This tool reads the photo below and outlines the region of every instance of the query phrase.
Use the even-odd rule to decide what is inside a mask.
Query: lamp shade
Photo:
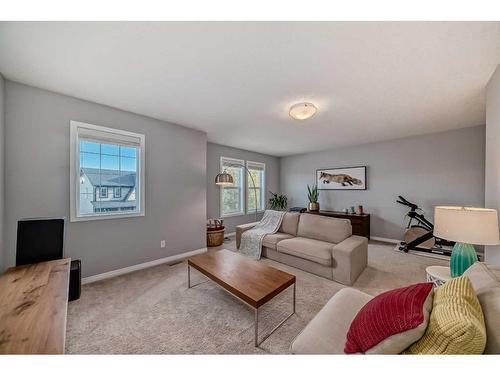
[[[495,245],[499,244],[499,232],[497,211],[493,209],[453,206],[436,206],[434,214],[434,236],[452,241],[468,244],[487,245]]]
[[[228,186],[233,184],[233,177],[225,171],[222,173],[220,173],[216,175],[215,180],[215,184],[219,186]]]

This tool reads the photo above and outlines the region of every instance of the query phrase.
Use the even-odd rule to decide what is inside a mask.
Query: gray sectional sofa
[[[353,288],[344,288],[335,294],[295,339],[291,346],[291,352],[295,354],[344,354],[344,348],[348,331],[352,321],[363,306],[374,297]],[[500,267],[480,262],[477,262],[463,274],[469,278],[481,304],[485,320],[487,337],[485,354],[500,354]],[[422,275],[422,282],[425,281],[425,275]]]
[[[353,235],[350,221],[346,219],[340,219],[304,213],[303,214],[287,212],[277,233],[266,235],[263,240],[262,251],[262,256],[347,285],[352,285],[365,268],[367,264],[368,239],[364,237]],[[242,234],[253,227],[256,223],[244,224],[236,227],[236,242],[239,249]]]

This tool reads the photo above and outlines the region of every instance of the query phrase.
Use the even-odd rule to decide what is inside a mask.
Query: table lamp
[[[434,214],[434,236],[456,242],[453,248],[450,263],[451,276],[456,277],[461,276],[472,264],[478,260],[476,252],[473,244],[480,245],[495,245],[499,244],[499,234],[497,210],[483,208],[452,206],[436,206]]]

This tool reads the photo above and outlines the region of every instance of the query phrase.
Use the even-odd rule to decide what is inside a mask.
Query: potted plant
[[[318,201],[319,195],[319,191],[317,186],[316,184],[311,187],[307,184],[308,193],[309,205],[308,207],[309,211],[319,211],[320,206],[319,205]]]
[[[270,191],[271,197],[270,199],[269,197],[269,206],[271,210],[285,211],[287,207],[287,196],[283,194],[284,195],[278,195],[278,193],[274,193]]]

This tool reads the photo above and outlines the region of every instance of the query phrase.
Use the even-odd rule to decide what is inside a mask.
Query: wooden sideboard
[[[5,274],[0,277],[0,354],[63,354],[65,345],[66,320],[70,269],[70,260],[69,258],[10,268]]]
[[[325,216],[338,218],[349,219],[351,222],[353,235],[357,235],[366,237],[370,240],[370,214],[365,213],[361,214],[355,214],[333,211],[327,211],[321,210],[316,212],[312,211],[307,211],[307,213]]]

